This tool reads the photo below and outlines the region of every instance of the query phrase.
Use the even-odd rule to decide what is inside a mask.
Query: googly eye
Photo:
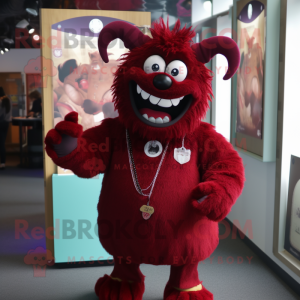
[[[161,56],[157,55],[153,55],[149,57],[148,57],[144,63],[143,70],[148,74],[155,72],[164,72],[166,64],[164,60]]]
[[[179,60],[175,60],[171,62],[170,62],[167,67],[165,72],[172,76],[175,80],[179,82],[183,81],[186,77],[188,72],[185,63]]]

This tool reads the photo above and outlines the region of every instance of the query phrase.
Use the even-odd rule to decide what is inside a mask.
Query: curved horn
[[[98,42],[98,46],[99,52],[104,62],[108,62],[107,48],[110,42],[116,38],[120,38],[124,43],[125,47],[130,50],[136,47],[138,47],[151,40],[151,38],[145,35],[135,26],[123,21],[114,21],[105,26],[101,31],[99,37]]]
[[[239,49],[237,45],[234,40],[228,37],[224,36],[216,36],[204,40],[200,43],[194,44],[191,47],[195,53],[198,60],[203,63],[207,63],[217,54],[221,54],[225,56],[228,62],[228,69],[223,79],[226,80],[231,78],[235,73],[239,66],[240,62],[240,54]]]

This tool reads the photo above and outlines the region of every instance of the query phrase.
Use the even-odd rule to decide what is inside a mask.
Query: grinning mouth
[[[132,81],[130,83],[130,98],[133,109],[138,118],[146,124],[153,127],[167,127],[172,125],[176,123],[186,112],[190,106],[192,102],[192,95],[188,95],[177,98],[171,99],[165,99],[154,96],[143,90],[140,87],[136,82]]]

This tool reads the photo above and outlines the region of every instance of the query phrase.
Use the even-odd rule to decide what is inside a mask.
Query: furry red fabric
[[[186,28],[180,29],[180,22],[177,22],[172,32],[162,21],[154,25],[154,29],[151,29],[153,39],[141,46],[133,49],[122,57],[122,63],[117,71],[112,89],[113,89],[115,105],[119,112],[120,121],[133,132],[137,132],[141,137],[145,137],[149,139],[158,139],[163,140],[183,137],[185,133],[194,131],[200,125],[200,120],[204,117],[209,106],[210,96],[212,94],[211,83],[212,78],[210,70],[206,68],[204,64],[198,61],[190,45],[192,38],[195,34],[190,28]],[[194,100],[190,108],[182,118],[172,126],[165,128],[159,128],[151,127],[145,124],[137,118],[130,103],[129,84],[132,80],[138,83],[141,88],[150,94],[161,98],[168,99],[177,98],[186,95],[191,94]],[[184,62],[189,70],[187,77],[184,81],[178,82],[172,78],[172,87],[163,91],[150,84],[158,73],[146,74],[143,70],[143,65],[146,59],[152,55],[157,55],[162,56],[167,64],[176,59]]]
[[[81,134],[78,124],[71,122],[76,120],[76,116],[70,116],[52,131],[51,130],[45,140],[47,153],[57,165],[71,170],[80,177],[89,178],[95,176],[95,172],[105,173],[98,207],[98,229],[100,241],[108,253],[123,262],[116,265],[112,274],[126,282],[131,277],[135,283],[144,282],[138,267],[141,263],[172,266],[170,279],[171,289],[165,293],[165,298],[189,298],[211,300],[213,295],[204,289],[198,292],[177,292],[171,287],[185,288],[199,283],[196,264],[209,257],[218,245],[218,221],[225,217],[240,194],[244,183],[244,170],[241,159],[230,143],[210,125],[199,120],[205,116],[211,93],[211,72],[197,59],[197,55],[190,46],[194,32],[189,28],[180,29],[180,22],[177,23],[172,31],[162,21],[152,29],[153,39],[133,49],[122,58],[122,63],[116,74],[113,87],[115,105],[119,111],[119,119],[105,119],[101,125],[87,130]],[[138,95],[138,87],[155,97],[166,99],[172,99],[184,96],[180,101],[184,105],[191,99],[190,105],[183,114],[166,124],[155,124],[143,119],[134,108],[147,100]],[[145,144],[151,140],[160,140],[163,148],[169,143],[149,204],[154,207],[154,213],[149,220],[143,220],[140,207],[147,204],[148,198],[139,194],[135,188],[131,174],[126,141],[126,128],[130,137],[137,175],[141,188],[147,187],[152,181],[162,156],[152,157],[147,156],[144,151]],[[101,299],[118,298],[124,292],[124,300],[128,298],[128,286],[105,277],[96,287],[96,291]],[[143,68],[145,62],[151,55],[160,55],[159,61],[163,61],[166,65],[178,61],[184,63],[187,68],[186,78],[179,80],[175,72],[166,69],[158,72],[154,61],[151,72],[147,73]],[[53,144],[61,142],[59,135],[68,134],[79,139],[77,148],[64,157],[58,157],[53,151]],[[180,165],[174,158],[174,149],[182,146],[183,136],[185,148],[191,150],[190,161]],[[152,110],[158,114],[169,109],[158,106]],[[121,30],[112,26],[113,36]],[[99,35],[108,34],[104,27]],[[187,271],[192,265],[194,271]]]
[[[167,153],[153,192],[151,203],[155,208],[155,213],[146,223],[141,217],[140,207],[147,202],[146,198],[138,194],[132,182],[126,144],[125,127],[118,119],[107,119],[99,126],[85,131],[78,139],[78,148],[68,155],[60,158],[53,158],[54,162],[64,168],[70,169],[78,176],[87,178],[91,177],[90,170],[86,168],[86,161],[91,160],[95,157],[103,162],[106,167],[98,208],[99,212],[98,224],[101,243],[108,252],[116,256],[131,257],[131,261],[135,263],[142,263],[178,265],[206,259],[214,250],[218,244],[218,224],[214,221],[228,213],[241,191],[244,183],[242,160],[222,135],[218,134],[212,126],[204,122],[192,133],[188,133],[185,138],[185,147],[191,150],[191,161],[183,165],[178,164],[173,157],[174,148],[181,147],[182,139],[174,139],[170,141]],[[133,153],[141,187],[147,187],[151,182],[154,176],[161,157],[152,158],[147,156],[143,149],[148,139],[143,138],[136,133],[130,133],[133,149]],[[197,198],[197,189],[201,198],[204,192],[208,192],[208,198],[195,209],[192,204]],[[125,226],[124,231],[118,232],[119,227]],[[204,204],[209,203],[208,209]],[[202,189],[204,182],[206,188]]]
[[[216,36],[206,40],[203,41],[205,42],[192,45],[191,47],[195,52],[197,59],[203,63],[207,63],[217,54],[223,54],[227,58],[229,67],[223,79],[226,80],[230,79],[235,73],[239,66],[240,62],[240,58],[239,49],[236,43],[232,39],[225,36]]]
[[[56,145],[61,144],[62,140],[62,135],[67,135],[74,138],[79,138],[77,137],[81,136],[83,130],[81,125],[77,124],[78,120],[78,113],[73,111],[67,115],[66,115],[65,119],[66,120],[61,122],[56,125],[55,129],[51,129],[48,133],[45,139],[46,148],[45,149],[48,155],[52,158],[57,158],[58,156],[54,148],[55,148]]]
[[[164,300],[190,300],[213,300],[214,298],[212,293],[208,291],[205,287],[202,286],[202,290],[198,291],[186,292],[182,292],[175,289],[170,285],[168,283],[167,285],[164,292]]]
[[[141,300],[145,290],[145,286],[144,282],[140,283],[130,283],[126,281],[119,282],[119,281],[112,279],[110,276],[106,275],[103,278],[99,278],[95,286],[95,292],[97,296],[98,296],[100,300],[111,300],[116,299],[116,300],[120,299],[125,300]]]
[[[79,122],[78,121],[78,113],[74,111],[66,115],[65,120],[65,121],[69,121],[75,123]]]
[[[180,288],[181,289],[188,289],[197,286],[202,283],[199,279],[198,276],[198,263],[195,263],[191,264],[185,264],[178,266],[171,266],[170,271],[170,275],[169,280],[167,286]]]

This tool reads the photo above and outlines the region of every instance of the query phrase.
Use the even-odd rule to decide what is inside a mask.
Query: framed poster
[[[286,223],[285,242],[284,246],[285,250],[286,250],[300,261],[300,158],[295,156],[291,155],[290,170],[290,174],[288,192],[288,201]]]
[[[43,99],[43,136],[71,111],[76,111],[79,115],[79,121],[84,130],[99,125],[105,117],[115,117],[119,114],[114,110],[110,88],[112,84],[115,71],[118,66],[118,58],[127,51],[122,42],[116,39],[109,44],[108,51],[110,60],[109,64],[104,64],[98,53],[98,36],[103,27],[113,21],[120,20],[134,24],[144,30],[151,25],[151,13],[145,12],[95,10],[41,9],[41,26],[42,30],[40,40],[42,52],[41,61],[42,65]],[[84,200],[87,211],[94,211],[99,198],[102,177],[97,179],[89,180],[78,178],[69,171],[57,167],[44,152],[45,205],[46,228],[53,227],[54,221],[67,217],[75,221],[82,216],[81,205],[73,206],[71,196],[65,196],[64,201],[60,201],[60,197],[65,194],[65,188],[71,191],[74,185],[87,194],[74,193],[75,201],[81,204]],[[47,237],[47,249],[57,257],[61,256],[63,248],[65,258],[61,258],[60,262],[66,261],[72,247],[67,240],[58,241],[52,238]],[[84,245],[86,241],[77,237],[72,242],[78,249],[82,249],[80,255],[74,259],[79,261],[81,257],[89,258],[89,248]],[[68,211],[69,215],[65,215],[63,205],[75,208]],[[92,224],[96,221],[95,216],[87,215],[87,219]],[[101,246],[97,240],[93,239],[97,244],[99,252]],[[70,176],[60,176],[56,174],[70,174]],[[91,201],[85,201],[87,196]],[[62,216],[56,213],[62,211]],[[55,212],[52,207],[56,207]]]
[[[300,109],[300,102],[297,96],[299,78],[298,71],[300,67],[300,60],[296,58],[299,56],[300,40],[294,38],[300,30],[300,20],[299,16],[300,6],[300,2],[296,0],[280,1],[280,9],[275,10],[281,13],[275,20],[280,20],[280,27],[279,34],[280,38],[279,47],[280,52],[279,59],[278,93],[279,99],[277,108],[278,112],[277,133],[277,142],[276,147],[277,151],[276,168],[274,222],[273,251],[275,257],[285,265],[290,274],[300,277],[299,235],[298,234],[299,230],[298,226],[299,220],[299,199],[298,194],[300,174],[299,170],[300,166],[299,160],[300,156],[300,141],[298,134],[300,123],[299,113]]]
[[[108,24],[117,20],[116,18],[97,16],[92,15],[72,18],[52,24],[51,29],[51,35],[59,37],[65,43],[58,43],[52,50],[52,56],[51,61],[55,70],[51,76],[53,89],[53,99],[54,103],[53,108],[54,125],[62,121],[67,114],[73,111],[77,112],[79,116],[78,123],[82,125],[84,131],[99,124],[106,118],[114,118],[118,116],[118,112],[114,108],[112,92],[110,88],[113,82],[114,76],[119,64],[118,60],[120,56],[128,51],[124,46],[123,42],[119,39],[114,40],[108,47],[109,57],[109,64],[103,62],[98,51],[98,37],[102,28]],[[72,174],[71,171],[57,167],[58,174]]]
[[[241,59],[240,66],[237,73],[236,96],[236,110],[235,131],[236,135],[235,146],[241,145],[243,138],[247,142],[247,151],[263,157],[264,113],[264,95],[266,44],[266,0],[258,1],[237,1],[237,34],[236,38],[240,51]]]

